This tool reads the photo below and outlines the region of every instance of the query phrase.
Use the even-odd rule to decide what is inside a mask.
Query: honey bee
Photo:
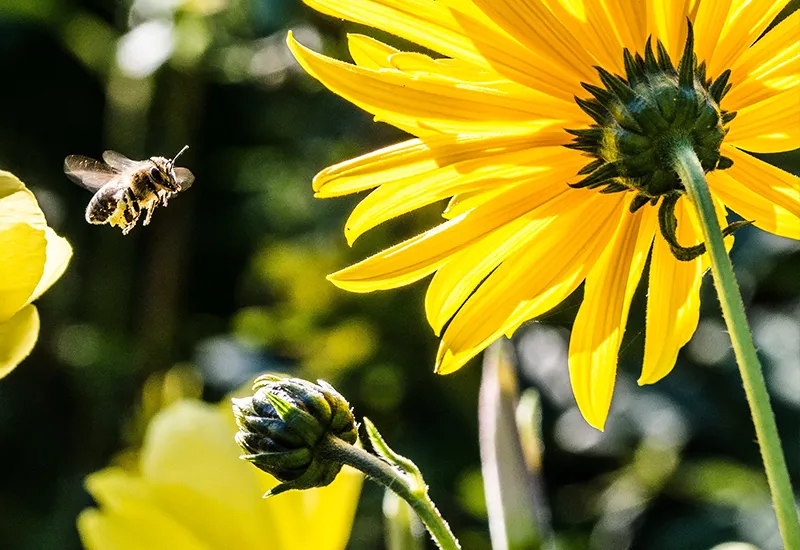
[[[186,168],[174,167],[174,163],[182,153],[188,149],[188,144],[172,158],[156,157],[141,161],[134,161],[115,151],[105,151],[102,156],[104,163],[81,155],[70,155],[64,159],[64,172],[73,181],[95,193],[87,207],[85,215],[87,222],[94,224],[108,224],[122,228],[122,234],[128,234],[136,224],[142,213],[145,213],[143,225],[149,225],[153,213],[158,205],[167,206],[169,199],[191,186],[194,180],[193,174]]]

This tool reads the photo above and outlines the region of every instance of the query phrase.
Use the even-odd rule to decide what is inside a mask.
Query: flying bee
[[[80,155],[69,155],[64,162],[64,172],[73,181],[95,193],[87,207],[85,215],[87,222],[94,224],[108,224],[122,228],[122,234],[128,234],[133,228],[144,211],[145,215],[143,225],[149,225],[153,213],[158,205],[167,206],[169,199],[191,186],[195,178],[188,168],[175,167],[174,163],[182,153],[188,149],[188,145],[172,158],[156,157],[141,161],[134,161],[115,151],[105,151],[102,156],[105,163]]]

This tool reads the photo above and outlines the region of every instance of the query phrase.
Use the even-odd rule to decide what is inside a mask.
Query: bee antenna
[[[170,164],[173,167],[175,162],[189,147],[190,146],[186,145],[171,159]]]

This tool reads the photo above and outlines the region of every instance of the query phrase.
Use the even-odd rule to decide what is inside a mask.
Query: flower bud
[[[357,439],[357,426],[348,402],[333,387],[321,380],[316,384],[297,378],[282,378],[272,375],[265,375],[258,378],[253,387],[255,394],[250,397],[233,400],[233,410],[240,430],[236,435],[236,441],[247,454],[241,457],[283,482],[264,496],[273,495],[291,489],[304,489],[329,485],[341,469],[342,463],[322,458],[315,450],[322,438],[329,435],[340,439],[349,444],[354,444]]]

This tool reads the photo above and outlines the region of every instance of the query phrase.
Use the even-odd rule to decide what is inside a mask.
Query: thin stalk
[[[447,524],[428,495],[426,490],[413,490],[403,475],[397,470],[379,458],[353,445],[347,444],[340,439],[327,434],[318,445],[317,449],[321,456],[327,459],[349,465],[391,490],[406,501],[415,511],[441,550],[461,550],[460,545]]]
[[[722,234],[704,172],[691,145],[683,141],[675,146],[674,153],[674,166],[700,219],[703,236],[710,257],[712,272],[723,315],[728,329],[750,409],[782,538],[787,550],[800,550],[800,523],[789,476],[761,365],[758,358],[745,314],[744,306],[729,256],[724,246]]]

